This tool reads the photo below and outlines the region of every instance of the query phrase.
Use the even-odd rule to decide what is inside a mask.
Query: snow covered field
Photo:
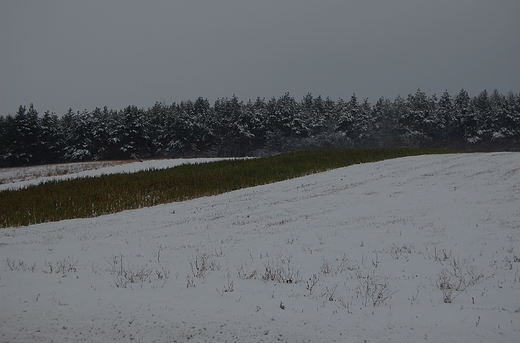
[[[94,218],[73,220],[0,230],[0,342],[404,342],[518,342],[520,335],[520,153],[480,153],[471,154],[418,156],[353,166],[282,182],[236,191],[222,195],[169,204]]]
[[[223,158],[193,158],[189,159],[170,159],[152,160],[130,161],[108,161],[90,162],[70,163],[47,165],[33,166],[18,168],[0,168],[0,190],[12,189],[16,189],[52,180],[64,180],[74,178],[92,176],[97,176],[105,174],[124,173],[132,173],[152,168],[159,169],[168,168],[184,164],[210,162],[225,159]]]

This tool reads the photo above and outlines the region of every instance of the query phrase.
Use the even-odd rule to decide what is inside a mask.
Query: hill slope
[[[0,255],[5,263],[0,275],[0,340],[11,342],[105,342],[109,341],[164,342],[276,341],[287,342],[378,342],[385,341],[414,342],[425,340],[436,342],[512,342],[518,339],[520,323],[520,215],[520,155],[515,153],[418,156],[353,166],[273,184],[235,191],[231,193],[88,219],[73,220],[0,230]]]

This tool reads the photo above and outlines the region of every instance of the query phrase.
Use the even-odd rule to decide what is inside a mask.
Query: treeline
[[[287,93],[281,97],[268,100],[258,98],[254,101],[243,102],[236,97],[218,99],[212,104],[204,98],[172,104],[157,103],[146,109],[129,106],[121,110],[95,108],[91,111],[73,112],[71,108],[62,116],[47,112],[41,116],[31,103],[28,109],[21,105],[14,116],[0,116],[0,167],[6,167],[76,161],[140,158],[237,156],[262,156],[291,151],[318,148],[365,148],[396,147],[447,148],[465,151],[486,150],[520,150],[520,94],[509,93],[507,97],[495,90],[490,94],[485,90],[473,98],[463,89],[453,98],[447,91],[441,96],[427,96],[421,89],[405,98],[399,96],[392,101],[381,97],[375,104],[359,100],[354,94],[349,101],[325,99],[307,94],[301,101],[297,101]]]

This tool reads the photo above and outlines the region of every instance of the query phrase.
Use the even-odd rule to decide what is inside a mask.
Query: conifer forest
[[[490,93],[485,90],[472,97],[464,90],[453,96],[446,91],[440,97],[436,95],[429,96],[419,89],[416,93],[390,100],[381,97],[374,103],[353,96],[347,101],[342,99],[334,100],[308,94],[298,101],[288,93],[278,98],[243,101],[235,97],[217,99],[212,105],[207,99],[201,98],[171,104],[157,103],[148,108],[128,107],[118,110],[99,108],[74,112],[71,108],[66,114],[39,113],[33,105],[19,107],[14,115],[0,116],[0,167],[9,167],[79,161],[187,157],[217,157],[264,156],[291,151],[324,148],[366,148],[399,147],[442,148],[464,151],[520,150],[520,94],[511,93],[504,95],[496,90]]]

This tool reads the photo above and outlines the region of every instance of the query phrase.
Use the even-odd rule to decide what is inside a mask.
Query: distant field
[[[164,169],[151,169],[134,173],[112,174],[61,181],[54,180],[22,189],[4,191],[0,192],[0,227],[20,226],[67,219],[93,217],[125,210],[153,206],[159,204],[219,194],[242,188],[280,181],[359,163],[371,162],[400,157],[427,154],[447,153],[445,150],[418,149],[335,149],[333,150],[317,150],[289,153],[263,158],[243,160],[227,160],[208,163],[185,165]]]
[[[85,177],[92,177],[111,174],[133,173],[149,169],[163,169],[170,168],[184,164],[207,163],[222,160],[231,159],[229,158],[177,158],[175,159],[150,159],[107,161],[99,161],[67,163],[11,168],[0,168],[0,191],[5,190],[14,190],[36,185],[51,181],[61,181]]]
[[[0,168],[0,184],[6,184],[13,183],[47,177],[65,175],[108,167],[133,162],[129,160],[127,161],[100,161],[84,162],[70,163],[35,166],[12,168]]]

